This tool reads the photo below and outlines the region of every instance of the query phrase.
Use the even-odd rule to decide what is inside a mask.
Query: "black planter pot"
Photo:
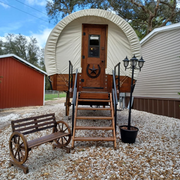
[[[122,142],[127,143],[135,143],[135,142],[137,135],[137,134],[139,130],[137,127],[131,126],[130,125],[130,130],[128,130],[128,126],[126,125],[121,125],[123,126],[119,126],[121,135],[121,138]]]

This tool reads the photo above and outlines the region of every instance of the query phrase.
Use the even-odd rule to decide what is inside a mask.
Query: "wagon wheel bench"
[[[53,144],[53,148],[62,148],[66,149],[68,153],[70,152],[70,148],[66,147],[70,142],[71,138],[71,132],[70,128],[67,123],[66,123],[62,121],[56,121],[55,116],[55,114],[48,114],[46,115],[31,117],[27,118],[13,121],[11,121],[12,130],[13,132],[10,137],[9,141],[9,145],[10,153],[12,160],[10,160],[10,166],[15,165],[21,168],[25,174],[29,172],[28,167],[24,165],[23,164],[27,161],[29,150],[30,152],[32,148],[48,142],[53,142],[54,140],[57,144]],[[30,134],[41,131],[47,129],[52,129],[52,133],[48,135],[41,137],[28,141],[26,139],[25,135]]]

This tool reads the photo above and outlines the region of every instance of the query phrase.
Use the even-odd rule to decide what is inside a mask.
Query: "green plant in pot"
[[[124,60],[123,60],[125,68],[125,70],[128,68],[133,69],[132,70],[131,87],[130,96],[129,110],[128,125],[125,125],[119,126],[121,135],[121,138],[122,142],[127,143],[134,143],[136,139],[137,134],[139,129],[137,127],[131,126],[131,112],[132,98],[133,88],[134,90],[133,86],[134,72],[135,69],[137,69],[141,71],[141,69],[143,66],[145,61],[144,61],[142,57],[138,60],[135,56],[135,55],[131,58],[133,59],[128,60],[127,56]],[[129,63],[130,61],[130,66],[128,67]],[[138,69],[137,67],[137,63],[139,67]]]

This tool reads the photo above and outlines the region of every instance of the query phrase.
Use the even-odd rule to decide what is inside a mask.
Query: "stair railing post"
[[[74,123],[74,113],[76,102],[76,100],[77,96],[76,98],[77,94],[77,83],[78,69],[76,69],[75,83],[74,84],[73,95],[72,106],[73,104],[72,111],[72,133],[73,135]]]
[[[119,94],[118,101],[120,97],[120,62],[118,65],[118,86]]]
[[[113,98],[114,96],[113,100],[114,98],[113,102],[114,100],[114,112],[115,126],[115,131],[116,131],[117,117],[117,103],[118,105],[117,96],[117,92],[116,87],[115,76],[114,71],[112,71],[113,77],[113,84],[114,90],[113,88],[114,93],[112,94],[114,94]]]
[[[120,61],[114,68],[115,80],[118,79],[118,84],[117,84],[119,96],[120,94]],[[116,79],[116,68],[119,68],[117,69],[118,71],[118,76],[117,74],[118,77]],[[119,97],[118,98],[119,100]]]

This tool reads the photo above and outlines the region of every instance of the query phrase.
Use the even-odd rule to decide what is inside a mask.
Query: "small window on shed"
[[[89,49],[88,56],[91,57],[99,57],[100,43],[100,35],[89,35]]]

